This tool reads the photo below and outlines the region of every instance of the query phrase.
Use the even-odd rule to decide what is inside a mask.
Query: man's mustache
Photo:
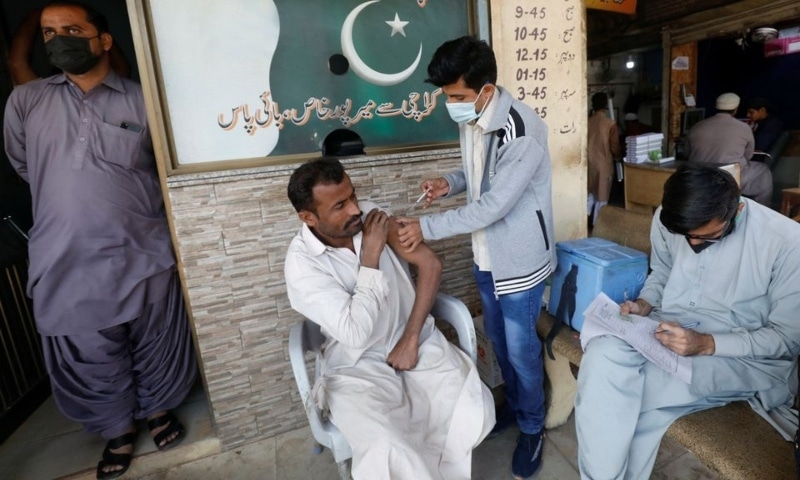
[[[354,215],[347,223],[346,221],[345,227],[348,227],[354,224],[359,222],[361,219],[362,214],[360,212],[358,215]]]

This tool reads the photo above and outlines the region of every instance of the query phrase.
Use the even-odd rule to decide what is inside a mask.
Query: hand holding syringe
[[[415,202],[412,208],[415,208],[424,198],[425,200],[426,195],[431,191],[431,187],[429,187],[425,189],[425,190],[418,198]]]
[[[408,210],[408,213],[405,215],[408,215],[416,208],[418,204],[426,198],[427,194],[431,191],[431,187],[429,187],[425,189],[425,190]]]

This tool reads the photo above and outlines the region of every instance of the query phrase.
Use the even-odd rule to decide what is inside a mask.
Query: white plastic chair
[[[318,325],[308,320],[302,320],[291,327],[289,339],[289,355],[295,380],[305,409],[312,434],[316,442],[315,453],[321,453],[321,446],[330,449],[338,466],[340,477],[344,480],[350,480],[350,467],[347,460],[353,456],[349,445],[337,427],[328,420],[316,406],[311,394],[314,382],[309,379],[305,353],[310,351],[315,353],[314,381],[320,372],[320,349],[325,340]],[[477,358],[476,337],[472,316],[462,301],[450,295],[439,292],[431,312],[435,318],[448,322],[457,332],[460,348],[468,355],[474,364]]]

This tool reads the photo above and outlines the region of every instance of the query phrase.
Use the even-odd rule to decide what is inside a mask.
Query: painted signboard
[[[350,129],[361,137],[366,147],[387,147],[456,142],[458,135],[456,125],[448,119],[441,90],[425,82],[427,63],[440,43],[470,33],[470,2],[466,0],[230,0],[148,0],[153,34],[175,156],[179,165],[320,152],[324,138],[335,129]]]

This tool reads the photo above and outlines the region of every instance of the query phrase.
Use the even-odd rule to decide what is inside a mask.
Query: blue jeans
[[[496,297],[494,282],[491,272],[480,271],[474,265],[474,274],[483,306],[484,324],[485,332],[492,343],[505,384],[504,389],[507,401],[515,413],[521,432],[529,434],[539,433],[543,429],[545,413],[544,400],[544,374],[541,342],[536,332],[536,325],[540,312],[545,282],[541,282],[530,290]]]

